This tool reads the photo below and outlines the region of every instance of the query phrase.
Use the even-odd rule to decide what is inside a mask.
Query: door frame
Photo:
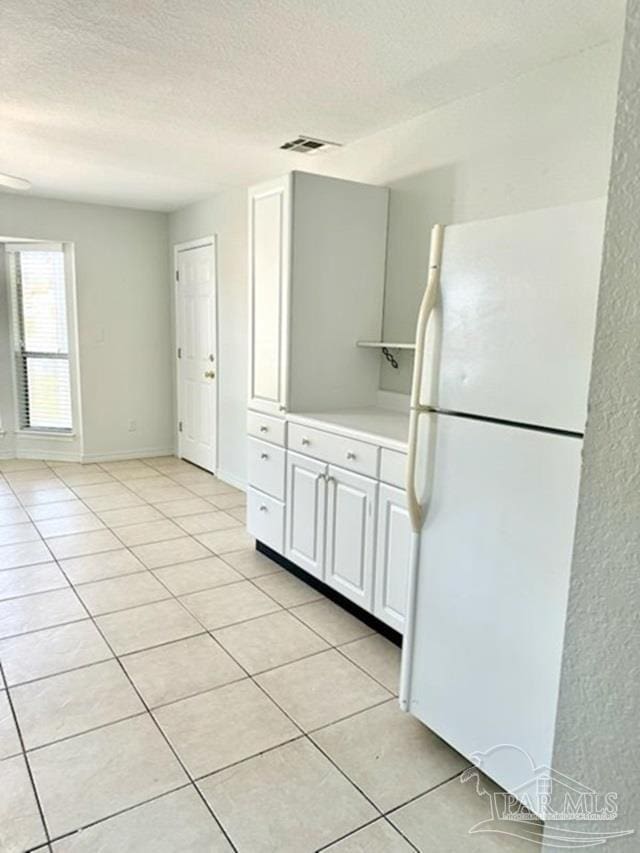
[[[175,406],[174,430],[176,455],[181,459],[180,450],[181,439],[179,428],[179,424],[182,407],[180,380],[180,369],[178,351],[181,332],[179,325],[180,312],[179,307],[180,294],[178,277],[179,263],[179,253],[188,250],[211,246],[213,250],[212,277],[213,284],[214,326],[215,345],[213,354],[217,380],[214,387],[215,399],[213,449],[213,475],[218,473],[219,395],[219,354],[218,335],[219,331],[218,316],[218,261],[217,234],[212,234],[193,240],[173,244],[173,272],[172,283],[174,292],[173,307],[173,351]]]

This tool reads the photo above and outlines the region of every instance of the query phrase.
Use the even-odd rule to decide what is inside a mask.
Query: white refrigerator
[[[550,774],[565,618],[587,402],[605,212],[605,200],[596,200],[433,230],[429,280],[419,315],[412,399],[407,491],[414,533],[401,683],[401,704],[500,785],[545,817],[539,780]]]

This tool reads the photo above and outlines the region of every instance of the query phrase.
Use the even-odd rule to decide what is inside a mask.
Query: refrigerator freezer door
[[[421,402],[447,410],[583,433],[584,429],[605,214],[605,200],[597,200],[447,227],[444,234],[440,295],[429,330]]]
[[[552,747],[580,467],[581,439],[432,413],[421,418],[421,432],[435,448],[428,512],[420,539],[415,635],[409,710],[466,757],[477,757],[483,770],[499,784],[520,798],[526,790],[536,803],[536,772],[551,763]]]

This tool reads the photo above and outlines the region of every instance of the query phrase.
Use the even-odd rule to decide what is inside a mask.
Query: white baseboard
[[[246,491],[246,482],[240,478],[228,472],[218,470],[216,475],[218,479],[222,480],[230,485],[243,491]]]
[[[82,461],[81,454],[75,450],[66,450],[62,449],[58,450],[49,448],[47,449],[34,449],[19,447],[13,454],[13,458],[20,459],[46,460],[59,461],[78,462]]]
[[[157,457],[166,456],[174,456],[175,452],[173,447],[160,447],[158,448],[146,448],[129,451],[109,451],[87,454],[83,454],[81,461],[85,463],[96,462],[108,462]]]
[[[161,447],[159,448],[148,448],[132,451],[110,451],[99,453],[81,454],[77,451],[60,449],[44,449],[19,448],[15,450],[0,450],[0,459],[25,459],[63,461],[85,463],[109,462],[114,461],[123,461],[133,459],[167,456],[174,456],[174,448]]]

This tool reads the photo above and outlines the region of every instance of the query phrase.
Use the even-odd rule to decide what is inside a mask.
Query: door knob
[[[204,376],[206,378],[212,379],[215,378],[215,372],[213,371],[205,371]]]

